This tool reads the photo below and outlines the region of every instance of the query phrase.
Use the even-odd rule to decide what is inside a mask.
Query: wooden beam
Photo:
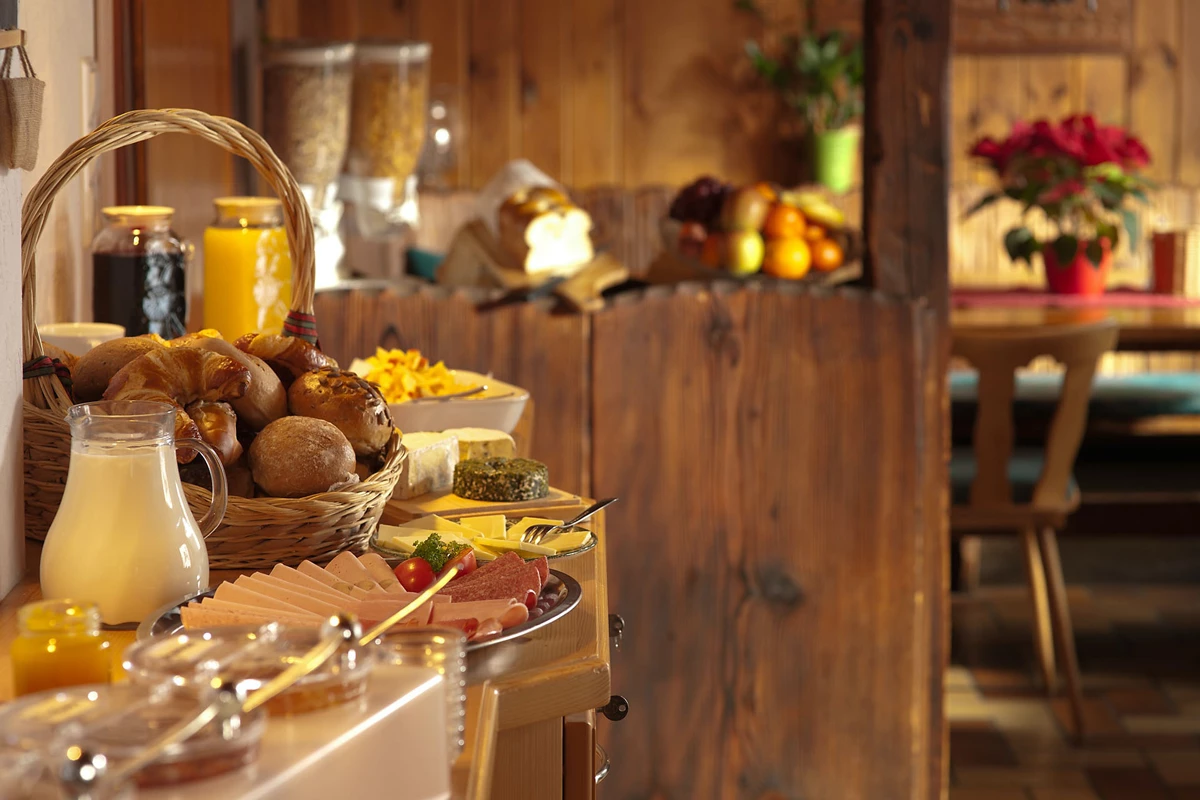
[[[866,0],[864,11],[866,62],[866,108],[864,129],[864,230],[867,244],[866,275],[875,288],[890,294],[927,299],[943,318],[948,307],[948,258],[947,223],[950,49],[952,0]]]

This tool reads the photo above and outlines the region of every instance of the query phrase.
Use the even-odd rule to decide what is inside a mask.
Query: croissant
[[[337,361],[322,353],[319,349],[300,338],[251,333],[243,336],[234,343],[237,348],[264,361],[275,370],[285,388],[301,375],[307,372],[325,367],[338,368]]]
[[[243,448],[237,437],[237,418],[229,403],[198,401],[187,405],[186,410],[187,414],[198,427],[200,438],[214,448],[218,454],[223,465],[227,467],[235,463],[242,454]]]
[[[250,371],[232,359],[202,350],[179,348],[153,350],[129,362],[114,375],[104,393],[104,400],[148,401],[170,403],[177,407],[175,436],[177,440],[184,438],[200,438],[200,429],[184,410],[184,406],[199,400],[218,402],[240,398],[246,393],[250,382]],[[176,452],[179,463],[187,463],[194,459],[195,453],[189,449]]]

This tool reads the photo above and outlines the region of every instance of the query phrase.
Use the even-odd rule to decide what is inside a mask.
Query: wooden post
[[[888,293],[926,299],[944,317],[948,299],[948,95],[952,0],[865,0],[864,25],[866,56],[864,143],[864,229],[866,241],[866,273],[875,288]]]
[[[921,517],[925,562],[924,601],[931,655],[926,704],[929,726],[923,755],[928,768],[924,792],[914,786],[914,796],[939,797],[946,784],[948,765],[948,735],[943,706],[943,683],[949,643],[949,563],[947,474],[949,410],[945,376],[949,358],[948,172],[950,51],[953,0],[865,0],[863,23],[865,52],[864,193],[865,276],[877,290],[928,303],[931,336],[921,388],[923,408]]]

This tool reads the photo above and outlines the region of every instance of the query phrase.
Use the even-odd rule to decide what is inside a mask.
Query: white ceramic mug
[[[38,328],[41,339],[77,356],[82,355],[94,347],[101,343],[123,337],[126,329],[121,325],[106,323],[63,322],[42,324]]]

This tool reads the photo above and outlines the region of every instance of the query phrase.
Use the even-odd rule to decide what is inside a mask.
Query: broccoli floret
[[[443,542],[437,533],[433,533],[417,544],[413,551],[413,557],[421,558],[429,563],[434,573],[439,573],[444,569],[445,564],[469,548],[465,543]]]

